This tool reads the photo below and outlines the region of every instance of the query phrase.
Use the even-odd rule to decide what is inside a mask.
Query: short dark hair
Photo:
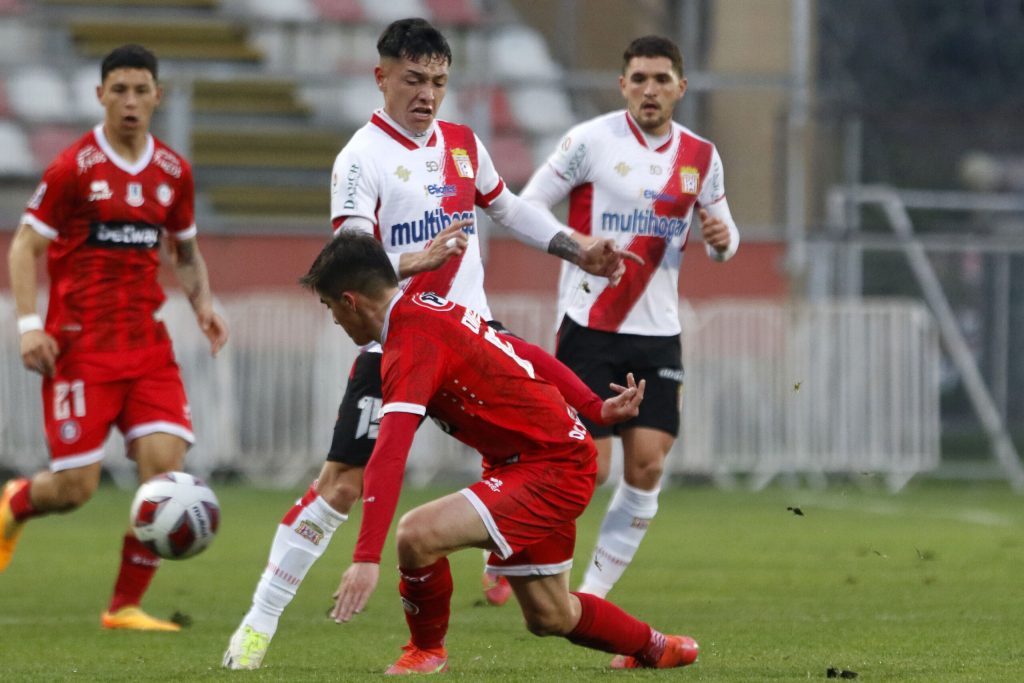
[[[101,64],[101,84],[111,71],[121,68],[136,68],[149,70],[156,81],[158,76],[158,64],[156,56],[146,48],[137,44],[126,44],[112,50],[103,60]]]
[[[424,59],[443,59],[449,66],[452,61],[452,54],[448,42],[440,31],[422,18],[407,18],[392,22],[381,34],[377,43],[378,56],[398,59],[406,58],[419,63]]]
[[[626,49],[623,55],[623,74],[627,70],[631,60],[636,57],[664,57],[671,60],[673,68],[679,77],[683,78],[684,68],[683,60],[680,50],[674,41],[658,35],[648,35],[633,40]]]
[[[394,269],[382,245],[371,235],[354,230],[341,230],[321,251],[305,276],[299,279],[299,284],[326,298],[337,301],[345,291],[354,291],[373,296],[385,288],[397,286],[398,280]]]

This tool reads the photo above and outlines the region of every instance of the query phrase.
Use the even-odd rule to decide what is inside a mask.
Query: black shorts
[[[357,467],[365,467],[376,443],[380,420],[379,412],[382,400],[381,353],[361,352],[354,362],[339,409],[327,460]]]
[[[652,336],[616,333],[594,330],[580,325],[566,316],[559,328],[556,357],[571,369],[603,400],[615,394],[609,387],[609,382],[624,385],[627,373],[632,372],[637,382],[646,378],[645,396],[636,418],[611,426],[596,425],[581,417],[594,438],[606,437],[632,427],[650,427],[677,436],[679,431],[683,378],[680,335],[666,336]]]
[[[361,352],[353,363],[347,385],[339,408],[327,461],[341,463],[355,467],[365,467],[375,446],[380,424],[379,412],[382,404],[381,353]],[[503,334],[512,334],[499,321],[488,321],[488,325]]]

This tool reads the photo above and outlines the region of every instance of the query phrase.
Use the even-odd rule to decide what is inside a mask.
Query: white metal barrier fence
[[[930,314],[919,304],[906,302],[860,302],[789,306],[766,303],[722,303],[684,310],[686,387],[681,436],[668,460],[668,471],[716,476],[751,475],[753,484],[763,484],[776,475],[869,472],[886,477],[895,489],[916,473],[936,467],[939,459],[938,340]],[[231,327],[232,339],[214,360],[185,300],[172,296],[162,313],[171,331],[191,403],[197,442],[188,459],[188,469],[204,476],[221,469],[235,470],[257,483],[292,487],[311,478],[321,466],[355,347],[332,322],[327,311],[311,296],[270,294],[228,298],[219,304]],[[0,298],[0,446],[0,467],[29,473],[48,462],[42,435],[38,377],[21,368],[11,299]],[[478,458],[428,423],[419,431],[410,460],[409,477],[416,484],[441,476],[469,477],[480,471]],[[495,316],[516,332],[549,348],[553,337],[554,303],[549,297],[492,297]],[[134,467],[124,458],[121,438],[115,434],[108,443],[105,465],[118,482],[127,486],[134,482]]]

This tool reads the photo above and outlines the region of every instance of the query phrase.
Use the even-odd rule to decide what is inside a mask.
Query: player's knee
[[[532,634],[540,637],[555,636],[565,636],[572,630],[570,625],[567,624],[566,616],[552,611],[537,611],[524,614],[527,629]]]
[[[647,491],[658,489],[664,472],[664,458],[649,458],[635,463],[631,463],[625,468],[624,477],[626,483],[635,488]]]
[[[90,500],[96,489],[97,483],[86,478],[74,477],[70,477],[61,481],[59,489],[59,496],[58,507],[59,511],[70,511],[78,508],[82,506]]]
[[[336,478],[328,481],[319,480],[317,484],[317,491],[330,507],[343,514],[347,514],[362,494],[361,482],[357,483],[344,478]]]
[[[432,543],[433,534],[423,519],[414,510],[402,516],[396,529],[396,547],[401,563],[421,561],[425,557],[432,554],[433,550]]]

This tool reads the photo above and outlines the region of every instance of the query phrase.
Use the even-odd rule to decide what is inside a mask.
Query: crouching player
[[[352,566],[344,574],[334,610],[334,617],[345,622],[364,607],[378,581],[380,552],[396,508],[409,449],[421,418],[428,414],[452,436],[480,451],[485,462],[482,481],[412,510],[400,520],[397,535],[401,595],[411,638],[387,674],[432,673],[447,670],[446,636],[453,588],[447,555],[464,548],[484,548],[495,554],[492,562],[508,575],[530,631],[537,635],[559,635],[578,645],[614,653],[613,666],[663,668],[684,666],[697,660],[698,644],[687,636],[665,635],[601,598],[567,590],[575,536],[575,521],[591,499],[595,487],[596,451],[592,439],[560,393],[475,313],[431,293],[405,295],[398,289],[395,273],[380,244],[370,236],[343,232],[325,247],[301,282],[317,294],[356,344],[382,343],[383,406],[377,443],[365,472],[363,520]],[[623,388],[635,400],[636,387]]]

